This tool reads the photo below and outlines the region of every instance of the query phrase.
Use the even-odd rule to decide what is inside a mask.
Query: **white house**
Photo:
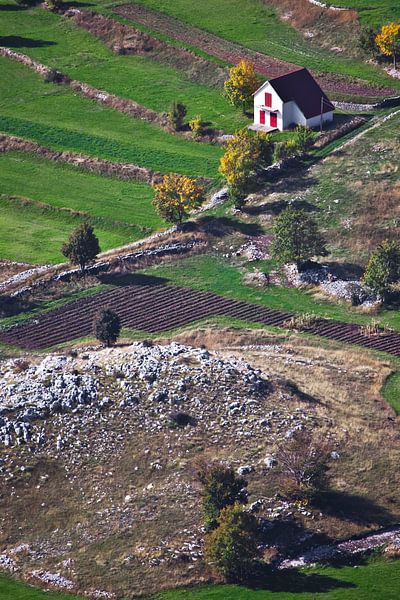
[[[282,131],[294,125],[304,125],[311,128],[318,127],[323,123],[332,121],[334,107],[313,77],[307,69],[303,68],[265,82],[254,94],[254,129],[269,131],[277,129]]]

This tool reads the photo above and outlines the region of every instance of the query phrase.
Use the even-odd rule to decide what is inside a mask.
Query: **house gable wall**
[[[260,125],[260,111],[265,109],[266,115],[265,125],[269,125],[269,113],[273,112],[277,114],[277,128],[282,131],[283,127],[283,102],[271,85],[267,82],[254,94],[254,121],[255,125]],[[272,98],[271,107],[265,107],[265,93],[270,93]]]

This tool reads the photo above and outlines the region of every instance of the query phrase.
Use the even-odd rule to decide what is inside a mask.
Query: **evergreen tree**
[[[256,518],[252,514],[245,512],[239,502],[224,508],[221,512],[218,522],[218,527],[206,535],[205,542],[205,558],[211,568],[221,575],[228,581],[245,581],[254,569],[255,563],[260,554],[257,546],[258,530]]]
[[[241,477],[237,477],[232,468],[228,468],[221,465],[209,465],[203,468],[199,474],[199,479],[203,486],[203,501],[202,501],[204,520],[204,524],[207,530],[211,530],[217,526],[220,511],[227,506],[232,505],[236,502],[247,502],[247,496],[243,491],[247,485],[247,481]]]
[[[93,330],[94,334],[99,341],[108,347],[112,346],[117,340],[120,334],[121,328],[120,318],[116,313],[109,309],[102,309],[95,317],[93,323]]]
[[[99,242],[98,239],[94,233],[93,228],[89,223],[85,222],[72,232],[67,243],[62,246],[62,254],[68,258],[72,264],[80,266],[82,273],[87,265],[87,264],[95,259],[100,250]]]
[[[282,264],[295,262],[299,269],[302,263],[316,256],[326,256],[328,253],[325,246],[325,240],[319,231],[316,223],[310,215],[303,210],[300,210],[293,207],[289,207],[280,214],[275,220],[274,229],[275,239],[272,245],[272,252],[275,259]]]
[[[370,258],[363,279],[364,283],[381,296],[385,300],[390,290],[391,286],[400,280],[400,244],[396,241],[386,241],[380,244]]]

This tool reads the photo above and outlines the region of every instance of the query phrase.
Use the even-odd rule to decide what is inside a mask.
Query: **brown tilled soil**
[[[144,25],[154,30],[195,47],[232,64],[236,64],[243,58],[247,59],[254,63],[257,72],[270,78],[282,75],[299,67],[291,63],[279,60],[238,45],[200,29],[185,24],[164,14],[149,10],[142,6],[128,4],[113,9],[115,13]],[[368,98],[387,97],[395,95],[395,90],[384,87],[376,87],[367,83],[332,74],[318,74],[316,78],[323,89],[332,93],[340,93]]]
[[[85,29],[100,39],[109,46],[112,51],[121,54],[137,54],[143,56],[149,56],[155,61],[177,68],[188,80],[222,88],[224,82],[227,77],[227,69],[218,66],[214,63],[199,57],[194,53],[184,49],[172,46],[129,26],[124,25],[104,16],[88,11],[74,11],[64,13],[72,18],[77,25]]]
[[[166,285],[164,281],[145,277],[136,281],[134,277],[132,283],[103,292],[91,297],[82,299],[40,316],[34,321],[0,332],[0,341],[8,345],[29,349],[43,349],[91,335],[93,319],[98,310],[106,306],[118,313],[123,327],[154,334],[178,328],[212,317],[219,316],[284,328],[293,315],[258,305],[231,299],[212,293]],[[381,351],[396,356],[400,356],[400,332],[384,332],[368,336],[360,325],[320,319],[316,322],[305,326],[302,330],[315,335],[349,344],[356,345]]]

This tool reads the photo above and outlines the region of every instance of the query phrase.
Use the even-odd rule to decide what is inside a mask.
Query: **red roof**
[[[282,100],[284,102],[294,101],[307,119],[321,114],[321,99],[323,99],[323,113],[329,112],[334,110],[334,106],[329,100],[311,74],[306,68],[302,68],[279,77],[269,80],[269,82]]]

